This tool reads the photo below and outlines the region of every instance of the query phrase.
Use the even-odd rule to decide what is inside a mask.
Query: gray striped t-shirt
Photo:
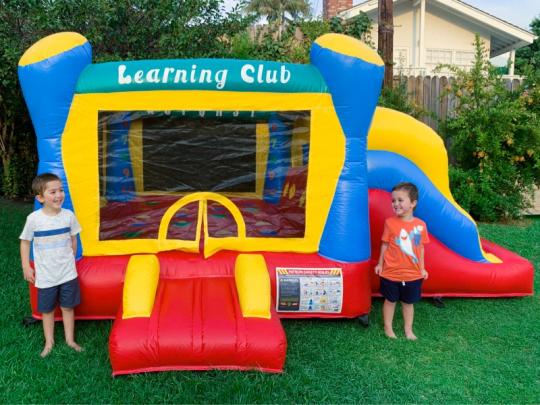
[[[56,286],[76,278],[77,275],[71,241],[71,236],[77,235],[81,231],[81,227],[72,211],[63,208],[55,217],[44,214],[41,209],[33,212],[27,218],[25,226],[19,238],[23,240],[33,241],[33,253],[36,278],[35,287],[40,288],[46,288]]]

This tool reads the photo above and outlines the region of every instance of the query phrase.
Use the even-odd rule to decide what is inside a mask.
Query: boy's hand
[[[382,266],[381,264],[377,264],[375,267],[375,274],[379,275],[382,271]]]
[[[424,269],[422,269],[421,272],[422,277],[427,280],[429,275],[427,271]]]
[[[32,283],[33,285],[35,282],[35,272],[33,268],[29,267],[24,267],[26,268],[23,268],[24,279],[28,282]]]

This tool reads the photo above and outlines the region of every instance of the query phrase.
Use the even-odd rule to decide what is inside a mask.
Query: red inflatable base
[[[315,254],[275,253],[261,253],[265,258],[271,281],[272,297],[276,298],[276,268],[280,267],[291,268],[341,268],[343,281],[343,295],[341,311],[332,313],[316,312],[278,312],[278,316],[284,318],[353,318],[369,313],[371,306],[371,294],[370,279],[371,265],[369,261],[358,263],[343,263],[327,259]],[[125,272],[130,256],[109,256],[107,257],[84,257],[78,261],[77,266],[81,288],[81,304],[76,309],[76,320],[87,320],[115,319],[117,312],[122,300],[123,282]],[[218,268],[227,269],[228,275],[233,275],[234,262],[239,252],[224,251],[218,253],[206,260],[199,255],[180,252],[165,252],[158,254],[160,263],[174,262],[176,266],[184,262],[181,268],[196,262],[205,267],[208,272],[216,272]],[[30,299],[33,317],[40,320],[42,315],[37,312],[37,290],[30,285]],[[56,314],[57,319],[61,319],[61,314],[59,309]]]
[[[430,235],[431,242],[426,247],[425,255],[426,265],[430,275],[423,287],[423,296],[460,297],[515,297],[533,295],[533,285],[534,269],[531,263],[518,255],[491,242],[482,239],[483,250],[492,253],[503,261],[499,264],[484,264],[471,261],[456,254]],[[279,316],[285,318],[325,318],[346,317],[351,318],[369,313],[371,303],[370,295],[379,296],[379,281],[372,271],[379,254],[381,236],[385,219],[393,214],[391,208],[390,193],[380,190],[369,190],[372,257],[371,261],[352,264],[341,263],[323,258],[317,254],[263,253],[267,264],[272,282],[272,295],[276,298],[276,267],[342,267],[344,292],[342,309],[340,313],[324,313],[316,312],[302,313],[278,312]],[[77,267],[81,285],[82,303],[76,310],[76,318],[93,320],[106,319],[114,319],[121,303],[124,274],[130,256],[108,256],[106,257],[85,257],[78,261]],[[237,256],[238,252],[221,252],[208,259],[208,263],[217,263],[223,260],[232,261]],[[30,299],[33,317],[41,320],[41,316],[37,311],[37,293],[34,287],[30,285]],[[176,252],[174,253],[160,253],[160,258],[171,254],[179,260],[191,260],[200,256]],[[61,316],[58,310],[57,319]]]
[[[110,336],[110,356],[114,375],[167,370],[199,370],[212,369],[245,370],[254,369],[266,372],[281,372],[285,361],[286,339],[279,318],[352,318],[369,313],[371,305],[370,262],[342,263],[323,258],[317,254],[263,253],[270,277],[272,298],[271,319],[243,318],[239,305],[234,276],[234,265],[239,252],[223,251],[206,260],[200,255],[178,252],[162,252],[157,255],[160,263],[160,279],[152,313],[149,318],[122,319],[122,298],[123,280],[130,256],[84,257],[77,264],[81,287],[82,303],[76,310],[76,319],[97,319],[116,318]],[[278,313],[276,304],[278,276],[284,269],[305,272],[308,278],[297,277],[304,283],[317,279],[310,278],[312,271],[332,272],[336,274],[333,298],[340,297],[334,306],[306,308],[299,306],[287,312]],[[31,287],[31,300],[36,318],[36,289]],[[311,291],[316,295],[318,287]],[[322,295],[327,293],[321,287]]]

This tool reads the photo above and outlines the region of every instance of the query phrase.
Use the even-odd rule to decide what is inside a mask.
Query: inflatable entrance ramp
[[[264,259],[261,255],[236,255],[228,252],[218,254],[214,257],[219,267],[201,258],[196,259],[180,253],[132,256],[128,266],[124,288],[123,304],[114,323],[110,338],[110,356],[114,375],[151,371],[220,369],[241,370],[252,369],[269,372],[281,372],[285,361],[286,347],[286,338],[277,314],[271,305],[269,276]]]

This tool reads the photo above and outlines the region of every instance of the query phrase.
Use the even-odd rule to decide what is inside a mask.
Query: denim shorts
[[[407,304],[414,304],[421,300],[421,288],[423,279],[414,280],[405,282],[388,280],[380,276],[380,292],[383,297],[390,302],[395,302],[400,301]]]
[[[53,311],[59,303],[62,308],[73,308],[80,304],[80,290],[78,278],[76,278],[59,285],[46,288],[38,288],[38,312],[43,313],[47,313]]]

